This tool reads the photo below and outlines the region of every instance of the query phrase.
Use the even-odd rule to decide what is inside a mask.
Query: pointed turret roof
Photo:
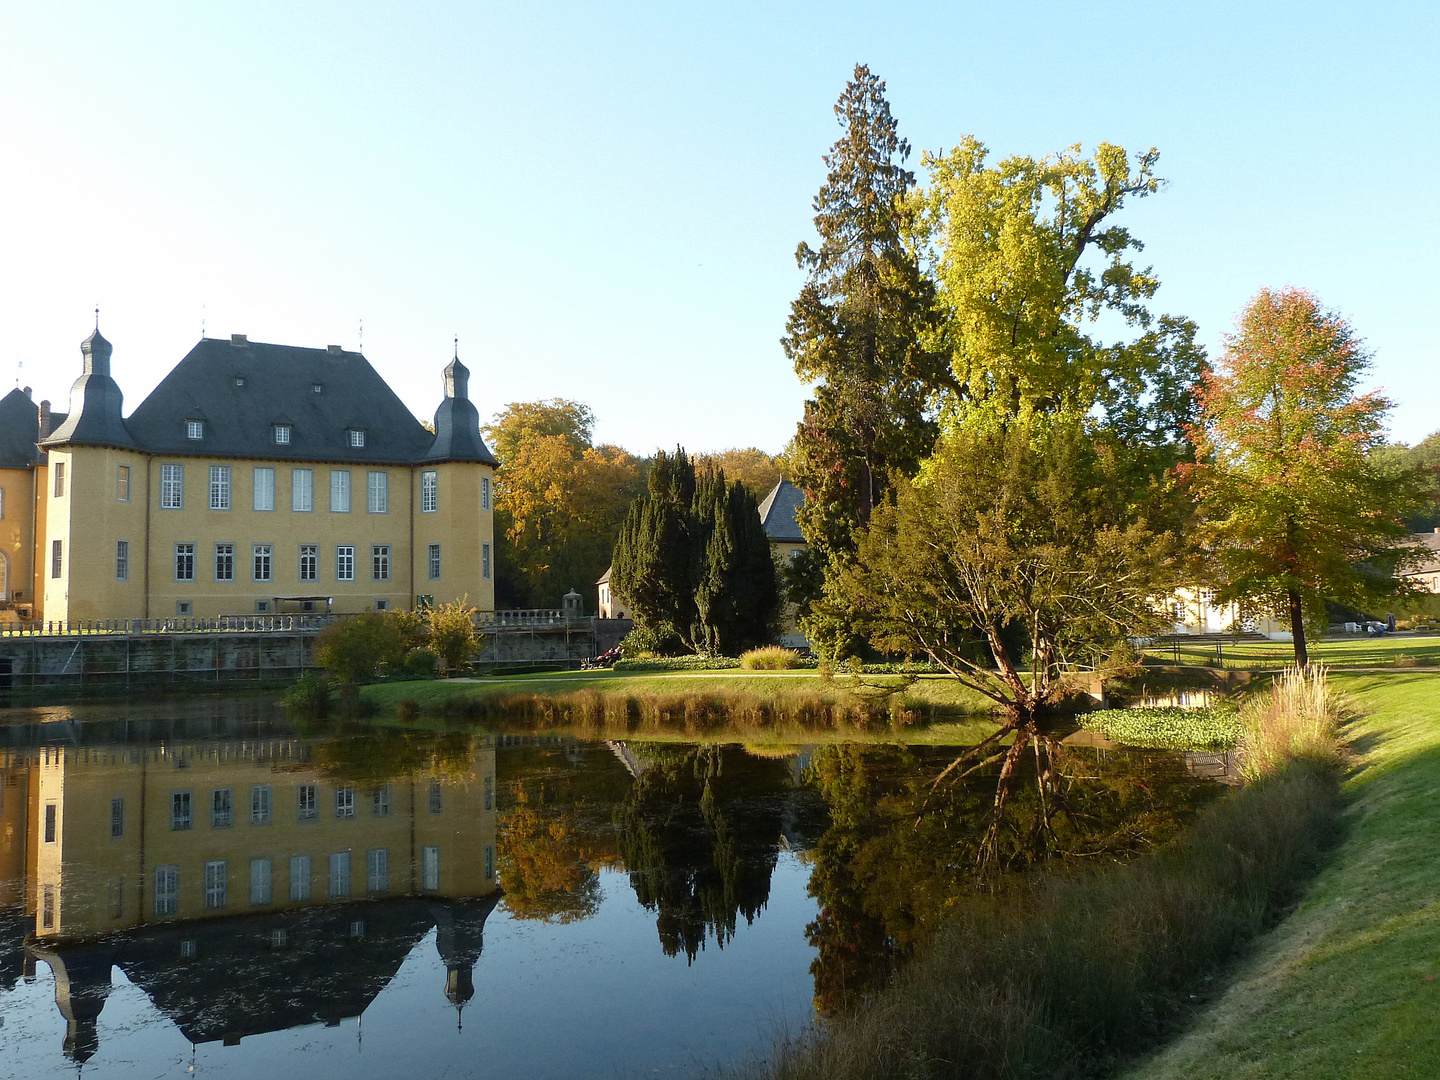
[[[69,412],[64,422],[40,444],[47,447],[62,445],[89,445],[131,448],[137,446],[122,417],[123,395],[110,373],[110,361],[113,347],[101,334],[97,327],[81,344],[83,361],[82,374],[72,386]]]
[[[468,396],[469,370],[458,360],[458,352],[443,372],[445,395],[434,416],[435,437],[433,446],[423,459],[429,462],[477,462],[498,466],[499,462],[486,445],[480,433],[478,411]]]

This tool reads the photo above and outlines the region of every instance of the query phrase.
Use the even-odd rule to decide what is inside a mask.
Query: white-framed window
[[[384,471],[369,471],[367,475],[367,512],[384,514],[388,512],[388,473]]]
[[[351,474],[349,470],[331,470],[330,475],[330,497],[329,508],[332,513],[349,513],[351,509]]]
[[[216,909],[225,907],[228,902],[228,864],[226,860],[214,860],[205,862],[204,871],[205,894],[204,900],[206,909]]]
[[[235,560],[235,545],[231,543],[217,543],[214,548],[215,554],[215,582],[229,582],[234,580]]]
[[[441,544],[428,544],[427,553],[427,579],[433,581],[441,580]]]
[[[250,903],[254,905],[268,904],[272,902],[272,860],[268,858],[251,858],[249,865],[249,881]]]
[[[176,613],[180,616],[187,616],[192,614],[193,609],[193,605],[191,601],[177,601],[176,606]]]
[[[366,445],[365,438],[365,431],[362,429],[349,429],[348,434],[348,443],[350,447],[357,448],[361,448]]]
[[[262,825],[269,824],[271,820],[272,804],[272,788],[268,785],[253,785],[250,789],[250,825]]]
[[[252,579],[257,582],[270,582],[273,577],[273,545],[266,543],[253,544],[252,551],[253,560],[252,567]]]
[[[58,804],[54,802],[47,802],[45,806],[44,833],[44,843],[56,843],[58,833]]]
[[[434,470],[426,470],[421,472],[421,513],[428,513],[436,512],[438,508],[438,473]]]
[[[422,851],[422,889],[429,891],[439,890],[440,885],[439,846],[423,846]]]
[[[489,511],[492,509],[491,500],[491,479],[488,477],[481,477],[481,507],[482,511]]]
[[[178,888],[179,868],[177,864],[156,866],[154,874],[154,915],[172,915],[178,912]]]
[[[214,465],[209,468],[209,509],[214,510],[231,510],[231,466]]]
[[[175,548],[175,581],[193,581],[195,577],[195,543],[176,543]]]
[[[367,866],[366,889],[367,893],[379,893],[389,891],[388,855],[388,849],[370,849],[367,853]]]
[[[116,540],[115,545],[115,577],[117,581],[128,581],[129,561],[129,540]]]
[[[297,818],[301,820],[313,820],[317,818],[318,796],[317,784],[302,784],[297,787]]]
[[[54,497],[59,498],[64,497],[66,489],[66,484],[67,462],[63,460],[57,460],[54,464],[53,468],[54,474],[54,484],[53,491]]]
[[[192,798],[190,790],[172,792],[172,830],[187,830],[191,828],[192,818]]]
[[[273,428],[274,442],[278,445],[288,445],[291,441],[291,425],[287,424],[275,424]]]
[[[51,579],[60,579],[63,575],[63,541],[59,539],[52,540],[51,557]]]
[[[494,847],[487,845],[484,849],[484,875],[487,880],[493,879],[494,875]]]
[[[204,438],[204,422],[199,420],[186,420],[186,433],[187,439],[194,440],[199,440]]]
[[[336,567],[335,572],[337,581],[353,581],[355,576],[355,547],[351,545],[336,545]]]
[[[310,544],[304,544],[299,547],[299,581],[313,581],[318,580],[318,545]]]
[[[309,855],[291,856],[290,863],[289,900],[297,902],[311,900],[311,879],[312,875],[311,860]]]
[[[323,387],[321,383],[312,383],[312,392],[316,394],[322,393]]]
[[[125,801],[123,797],[118,796],[111,799],[111,814],[110,835],[112,839],[123,838],[125,830]]]
[[[351,890],[350,869],[350,851],[332,853],[329,857],[329,897],[336,898],[349,896]]]
[[[384,611],[388,610],[388,598],[377,598],[375,601],[375,611]]]
[[[337,788],[335,792],[335,818],[353,818],[355,814],[355,787],[346,785]]]
[[[309,512],[313,511],[314,490],[313,485],[314,478],[312,469],[298,469],[291,470],[292,486],[291,510],[295,512]]]
[[[122,464],[117,466],[116,491],[116,499],[120,502],[130,502],[131,466]],[[3,517],[3,512],[0,512],[0,517]],[[0,498],[1,503],[4,498]]]
[[[482,542],[481,549],[481,563],[482,579],[489,580],[491,577],[491,545],[487,542]]]
[[[443,810],[443,801],[441,781],[437,778],[430,778],[427,792],[428,810],[429,814],[440,814]]]
[[[483,801],[482,806],[484,811],[488,812],[494,810],[494,779],[493,774],[486,774],[483,779]]]
[[[372,580],[377,581],[388,581],[390,577],[390,545],[372,545]]]
[[[371,804],[372,816],[388,816],[391,812],[391,798],[392,794],[391,785],[387,784],[371,791]]]
[[[233,823],[233,789],[225,788],[212,790],[212,828],[230,827]]]
[[[184,468],[183,464],[161,464],[160,509],[183,509]]]
[[[252,477],[252,508],[257,511],[273,511],[275,507],[275,469],[271,467],[254,467]]]

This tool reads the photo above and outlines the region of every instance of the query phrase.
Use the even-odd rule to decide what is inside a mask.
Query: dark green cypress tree
[[[674,455],[658,452],[648,478],[648,493],[633,504],[617,538],[611,581],[613,591],[632,610],[637,627],[647,633],[660,652],[676,652],[691,646],[695,615],[695,560],[692,553],[693,518],[691,510],[697,486],[693,461],[678,447]]]

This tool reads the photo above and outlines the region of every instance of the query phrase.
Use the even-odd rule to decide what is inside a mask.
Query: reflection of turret
[[[67,1024],[63,1047],[65,1055],[78,1064],[85,1064],[98,1048],[97,1020],[103,1008],[111,986],[110,978],[114,955],[114,946],[93,945],[66,950],[63,954],[44,949],[32,949],[34,958],[44,961],[53,971],[56,982],[56,1003]]]
[[[460,1009],[474,996],[473,969],[482,951],[484,923],[500,898],[498,893],[483,898],[465,901],[432,903],[430,907],[437,929],[436,945],[440,957],[447,969],[445,992],[447,999]]]

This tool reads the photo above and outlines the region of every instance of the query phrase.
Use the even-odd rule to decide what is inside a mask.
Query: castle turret
[[[458,353],[443,371],[445,396],[434,416],[435,439],[432,448],[423,460],[435,462],[480,462],[494,466],[499,464],[481,437],[478,410],[468,397],[469,370],[458,360]]]
[[[136,445],[122,418],[122,393],[110,373],[110,361],[113,348],[97,329],[81,345],[83,361],[82,374],[72,386],[69,413],[64,422],[52,433],[42,440],[42,445],[50,446],[65,444],[131,448]]]

